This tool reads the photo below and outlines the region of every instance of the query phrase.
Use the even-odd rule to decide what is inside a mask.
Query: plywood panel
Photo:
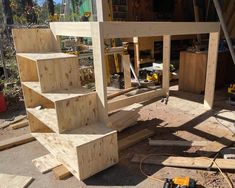
[[[15,175],[3,174],[1,172],[0,177],[0,184],[1,188],[24,188],[28,187],[28,186],[33,180],[33,178],[31,177]]]
[[[37,66],[39,75],[39,79],[41,87],[41,91],[46,93],[47,92],[53,91],[61,89],[61,90],[66,89],[77,88],[81,87],[80,79],[80,75],[78,59],[76,58],[71,58],[67,59],[65,58],[63,59],[59,58],[61,59],[45,60],[41,60],[37,61]]]
[[[59,40],[55,37],[54,36],[50,29],[28,29],[22,28],[20,29],[13,29],[12,31],[15,47],[17,53],[25,53],[23,52],[30,53],[36,53],[34,52],[40,53],[47,52],[60,52],[60,47]]]
[[[87,126],[93,123],[98,121],[98,116],[97,105],[96,101],[97,97],[95,93],[90,93],[92,94],[87,94],[86,96],[82,96],[65,100],[63,100],[55,102],[56,110],[60,132],[63,132],[67,130],[70,130],[84,126]]]

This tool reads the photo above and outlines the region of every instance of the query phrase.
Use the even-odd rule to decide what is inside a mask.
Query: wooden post
[[[95,81],[97,96],[98,116],[100,122],[107,123],[108,123],[108,115],[107,96],[107,90],[106,85],[107,81],[106,74],[105,57],[104,48],[105,48],[104,43],[103,32],[103,28],[101,25],[102,23],[97,22],[95,23],[96,22],[92,23],[92,36],[94,63]]]
[[[215,33],[210,33],[209,46],[208,57],[207,66],[207,70],[206,83],[205,90],[204,105],[210,109],[213,107],[214,99],[215,82],[216,78],[216,70],[217,66],[218,50],[219,42],[220,32],[213,32]]]
[[[169,91],[170,79],[169,81],[170,75],[170,63],[171,47],[171,36],[169,35],[164,35],[163,38],[163,81],[162,85],[163,89],[166,93],[168,96]]]
[[[138,37],[134,37],[133,39],[134,45],[134,56],[135,70],[136,75],[139,76],[140,61],[139,46],[139,42]]]
[[[98,22],[108,21],[111,19],[108,17],[112,16],[109,14],[111,14],[109,10],[109,6],[110,0],[96,0],[97,17],[97,19]]]
[[[130,62],[131,64],[130,59],[130,55],[122,55],[122,63],[124,71],[124,79],[125,89],[127,89],[131,87],[131,79],[130,66]]]

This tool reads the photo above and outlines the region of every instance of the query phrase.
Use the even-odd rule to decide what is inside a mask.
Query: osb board
[[[23,52],[31,53],[41,53],[46,52],[44,53],[53,52],[60,52],[60,46],[59,41],[53,34],[50,29],[26,29],[23,28],[19,29],[13,29],[12,31],[15,48],[17,53],[25,53]]]
[[[33,160],[32,161],[32,162],[37,169],[42,173],[46,173],[50,171],[56,167],[62,164],[56,159],[55,158],[52,154],[48,154],[43,156],[42,156]]]
[[[4,174],[0,174],[0,187],[3,188],[24,188],[28,187],[28,186],[33,180],[33,178],[32,177],[22,176],[14,175]]]
[[[38,77],[36,63],[33,61],[25,58],[19,55],[16,55],[18,65],[19,73],[21,81],[21,82],[34,81],[38,81],[39,79]]]
[[[83,126],[87,126],[93,123],[97,122],[97,113],[98,115],[97,108],[97,98],[96,93],[91,93],[86,95],[73,98],[59,101],[55,102],[56,111],[58,123],[59,131],[62,132],[75,129]]]
[[[48,92],[63,89],[79,88],[81,86],[80,79],[80,75],[78,59],[76,58],[68,58],[70,59],[65,59],[45,60],[41,60],[37,62],[37,66],[39,75],[39,79],[41,87],[41,91],[44,92]]]
[[[74,88],[69,90],[65,90],[61,89],[60,90],[47,93],[42,93],[39,82],[23,82],[22,85],[23,85],[29,89],[35,92],[39,95],[49,100],[50,101],[54,102],[58,101],[72,98],[89,94],[90,93],[96,93],[92,91],[84,88]]]
[[[117,141],[117,136],[116,132],[111,130],[103,125],[97,124],[96,125],[84,127],[64,134],[50,133],[33,133],[37,140],[45,147],[62,163],[79,179],[83,179],[88,177],[118,162]]]

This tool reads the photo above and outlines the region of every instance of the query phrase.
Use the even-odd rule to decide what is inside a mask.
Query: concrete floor
[[[193,141],[194,140],[208,140],[212,141],[219,140],[223,137],[226,139],[227,135],[232,135],[231,130],[235,132],[234,128],[235,114],[235,108],[226,104],[226,99],[223,95],[224,91],[218,91],[216,99],[215,108],[211,111],[207,111],[202,104],[203,97],[199,95],[195,95],[176,91],[177,87],[172,87],[171,95],[168,105],[163,104],[159,100],[145,106],[141,111],[141,115],[137,125],[124,131],[118,136],[121,138],[144,128],[156,129],[156,133],[152,139],[162,139],[185,140]],[[201,148],[175,147],[150,147],[147,140],[146,140],[128,149],[120,152],[120,163],[82,182],[78,181],[74,176],[66,180],[55,180],[52,172],[45,174],[41,174],[31,163],[32,160],[48,153],[46,149],[36,141],[6,150],[0,152],[0,173],[6,173],[20,175],[30,176],[35,179],[29,187],[36,188],[54,188],[107,187],[136,187],[163,188],[162,183],[151,180],[142,175],[139,168],[139,164],[133,164],[130,161],[134,154],[168,154],[184,156],[197,156],[196,151]],[[176,176],[189,176],[195,179],[201,187],[212,188],[218,187],[223,188],[227,188],[228,186],[219,173],[200,170],[177,168],[164,167],[152,165],[144,165],[144,169],[146,173],[155,177],[163,178],[170,178]],[[28,128],[12,131],[9,128],[0,132],[0,139],[28,132]],[[227,173],[235,184],[235,170]],[[219,112],[221,112],[216,119],[213,115]]]

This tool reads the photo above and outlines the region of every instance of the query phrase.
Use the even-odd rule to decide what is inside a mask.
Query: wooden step
[[[50,153],[54,155],[56,159],[60,162],[74,174],[79,180],[83,180],[113,165],[118,162],[118,154],[117,135],[116,131],[111,130],[104,125],[98,123],[96,124],[85,126],[72,131],[65,132],[64,134],[50,133],[31,133]]]
[[[80,73],[79,68],[78,57],[74,55],[62,53],[17,53],[17,60],[20,74],[21,82],[36,81],[40,81],[41,92],[47,92],[54,91],[60,89],[68,89],[81,87],[80,78]]]
[[[40,87],[38,82],[26,82],[22,83],[25,100],[25,104],[28,111],[29,120],[30,128],[32,132],[45,132],[47,126],[53,131],[58,133],[62,133],[65,131],[72,130],[84,126],[91,124],[97,121],[97,114],[96,92],[92,92],[89,90],[81,88],[79,89],[74,89],[57,91],[54,93],[41,93]],[[41,106],[41,110],[36,110],[37,106]]]
[[[30,113],[32,115],[40,121],[45,125],[49,127],[52,131],[59,133],[60,132],[57,118],[56,114],[56,110],[54,109],[44,109],[38,110],[34,108],[27,108],[27,113]]]

